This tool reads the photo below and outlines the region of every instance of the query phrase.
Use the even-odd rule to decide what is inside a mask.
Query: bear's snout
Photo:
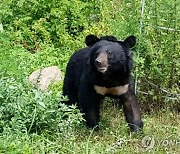
[[[101,67],[102,63],[102,62],[96,59],[95,62],[95,64],[97,67]]]
[[[105,73],[107,71],[108,67],[108,57],[107,53],[100,53],[95,60],[95,65],[98,71],[102,73]]]

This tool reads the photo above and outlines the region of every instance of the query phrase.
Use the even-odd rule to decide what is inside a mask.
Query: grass
[[[100,130],[96,132],[91,129],[87,129],[83,123],[80,127],[73,128],[70,133],[68,131],[63,135],[57,131],[53,132],[47,131],[42,132],[42,134],[34,133],[30,134],[26,133],[10,133],[4,134],[0,136],[0,153],[76,153],[92,153],[90,154],[99,153],[142,153],[146,152],[163,153],[179,153],[180,151],[179,147],[180,129],[179,122],[180,124],[180,116],[172,111],[167,110],[160,113],[152,113],[148,115],[146,114],[143,115],[144,125],[145,123],[143,133],[133,134],[128,131],[127,124],[125,123],[122,110],[117,107],[116,104],[106,102],[103,104],[101,116],[102,115],[101,127]],[[146,141],[147,137],[151,142]]]

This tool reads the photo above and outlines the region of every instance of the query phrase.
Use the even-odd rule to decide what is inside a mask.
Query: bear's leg
[[[100,104],[98,101],[96,105],[89,106],[85,105],[81,105],[82,111],[84,113],[84,117],[86,121],[87,126],[91,128],[96,127],[94,126],[98,126],[100,119],[99,114]]]
[[[100,110],[101,95],[100,97],[98,94],[96,94],[94,90],[88,90],[88,88],[83,87],[79,92],[78,98],[79,100],[79,104],[82,111],[83,114],[84,112],[84,117],[86,121],[87,125],[87,126],[92,128],[96,126],[98,126],[98,124],[100,120],[99,114]]]
[[[74,82],[70,81],[72,80],[67,80],[65,77],[64,81],[63,90],[63,96],[68,96],[68,101],[64,101],[62,102],[68,105],[71,105],[77,103],[78,99],[77,98],[77,91],[74,85]]]
[[[130,128],[130,129],[132,132],[137,131],[142,129],[143,125],[143,123],[141,119],[141,113],[139,104],[136,99],[136,97],[134,93],[135,92],[129,92],[127,93],[122,96],[122,100],[124,112],[126,120]]]

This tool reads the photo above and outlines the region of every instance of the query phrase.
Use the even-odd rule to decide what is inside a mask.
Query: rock
[[[39,69],[33,72],[29,77],[29,82],[33,85],[39,89],[45,91],[43,90],[47,90],[47,89],[52,82],[54,83],[58,83],[59,81],[63,80],[62,74],[60,70],[57,66],[50,66],[52,67],[42,68],[44,69]]]

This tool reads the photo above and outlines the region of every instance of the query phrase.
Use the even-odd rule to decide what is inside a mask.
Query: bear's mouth
[[[102,73],[105,73],[107,71],[107,67],[98,67],[97,70]]]

